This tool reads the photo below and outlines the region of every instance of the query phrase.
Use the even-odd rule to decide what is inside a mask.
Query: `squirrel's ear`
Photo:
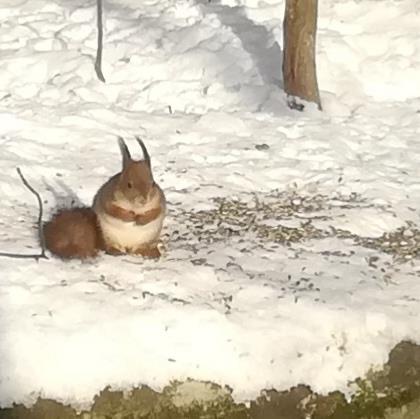
[[[151,167],[151,163],[150,156],[144,143],[137,135],[136,137],[135,137],[141,148],[143,153],[143,157],[144,161],[146,161],[149,167]]]
[[[122,156],[123,160],[123,167],[124,169],[131,160],[131,156],[127,146],[125,143],[123,138],[122,137],[118,137],[118,141]]]

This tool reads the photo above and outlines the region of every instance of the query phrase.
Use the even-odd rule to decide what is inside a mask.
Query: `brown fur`
[[[158,185],[154,182],[150,168],[145,161],[131,161],[125,164],[124,170],[111,178],[100,188],[94,199],[94,202],[99,210],[101,209],[107,212],[111,215],[124,221],[134,221],[136,211],[128,211],[122,208],[118,205],[120,201],[130,202],[140,211],[149,200],[154,193],[161,193]]]
[[[136,249],[136,251],[130,253],[141,256],[145,258],[156,259],[160,257],[161,253],[156,244],[152,244],[148,246]],[[125,252],[110,246],[107,246],[105,243],[104,248],[104,249],[106,253],[114,256],[117,256],[125,254]]]
[[[156,245],[152,246],[152,245],[148,247],[143,247],[136,250],[135,254],[140,255],[146,258],[156,259],[160,257],[161,255],[161,253]]]
[[[159,207],[149,210],[144,213],[135,215],[135,220],[136,224],[143,225],[145,225],[156,219],[156,218],[160,216],[162,210],[160,206]]]
[[[127,223],[134,223],[140,226],[147,225],[158,218],[166,212],[166,202],[164,193],[154,180],[151,166],[150,157],[142,141],[137,139],[143,151],[144,160],[133,160],[123,139],[119,137],[119,143],[123,159],[123,170],[110,178],[98,191],[93,200],[93,208],[98,218],[99,225],[103,232],[104,245],[108,253],[120,253],[124,252],[142,254],[143,250],[138,252],[134,252],[132,246],[125,246],[110,239],[107,233],[109,227],[103,219],[109,216]],[[159,237],[159,231],[155,235],[150,242],[157,242]],[[160,252],[147,250],[143,252],[155,255]],[[142,246],[147,245],[152,243],[142,243]]]
[[[105,202],[104,209],[108,214],[127,222],[136,222],[136,224],[143,225],[148,224],[159,216],[162,210],[160,206],[152,209],[140,214],[138,214],[134,211],[127,210],[118,206],[113,203]]]
[[[139,200],[145,202],[148,197],[150,192],[155,185],[151,168],[145,160],[139,161],[130,160],[124,164],[124,168],[119,177],[117,185],[119,190],[126,199],[130,201]]]
[[[95,257],[102,246],[99,227],[98,229],[96,214],[91,208],[72,208],[59,210],[44,226],[43,232],[47,249],[52,253],[64,259],[75,258],[85,259],[86,258]]]
[[[131,222],[135,221],[136,215],[134,211],[130,211],[120,207],[115,204],[110,202],[106,202],[104,206],[104,210],[110,215],[111,215],[116,218],[118,218],[124,221]]]

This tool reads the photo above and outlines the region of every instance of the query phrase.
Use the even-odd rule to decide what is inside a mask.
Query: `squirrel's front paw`
[[[152,246],[148,247],[144,247],[140,248],[135,251],[135,254],[140,255],[146,258],[149,258],[156,259],[160,258],[161,254],[157,246]]]
[[[141,225],[145,225],[153,221],[157,218],[158,218],[161,213],[161,208],[159,207],[147,211],[143,213],[139,214],[136,215],[135,220],[136,224]]]

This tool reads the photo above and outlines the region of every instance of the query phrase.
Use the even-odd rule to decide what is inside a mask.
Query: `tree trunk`
[[[289,97],[288,106],[294,109],[303,110],[304,105],[297,103],[297,98],[316,103],[321,110],[321,105],[316,74],[316,63],[315,54],[318,0],[286,0],[286,4],[283,28],[284,39],[283,52],[283,73],[284,87],[285,91]]]

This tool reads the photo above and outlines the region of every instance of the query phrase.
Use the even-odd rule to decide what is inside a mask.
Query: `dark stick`
[[[40,259],[47,259],[49,258],[45,255],[39,254],[20,254],[14,253],[0,252],[0,257],[6,257],[18,259],[34,259],[37,261]]]
[[[17,171],[21,179],[24,184],[35,196],[38,202],[39,207],[38,222],[37,221],[39,239],[41,247],[41,257],[46,258],[47,258],[45,254],[46,249],[45,240],[43,232],[42,217],[43,219],[43,209],[42,200],[40,195],[28,182],[23,175],[20,169],[21,168],[17,168]]]
[[[102,0],[97,0],[97,30],[98,34],[97,43],[97,52],[95,66],[95,71],[99,80],[105,82],[104,76],[102,72],[102,61],[103,39],[103,25],[102,14],[103,16]]]
[[[0,257],[6,257],[24,259],[34,259],[38,261],[40,259],[48,259],[45,252],[46,252],[45,240],[43,232],[42,218],[43,216],[43,209],[42,200],[38,192],[30,185],[21,172],[20,168],[17,168],[17,171],[23,183],[36,197],[38,202],[39,208],[38,222],[37,223],[39,239],[41,247],[41,253],[35,254],[20,254],[14,253],[0,252]]]

